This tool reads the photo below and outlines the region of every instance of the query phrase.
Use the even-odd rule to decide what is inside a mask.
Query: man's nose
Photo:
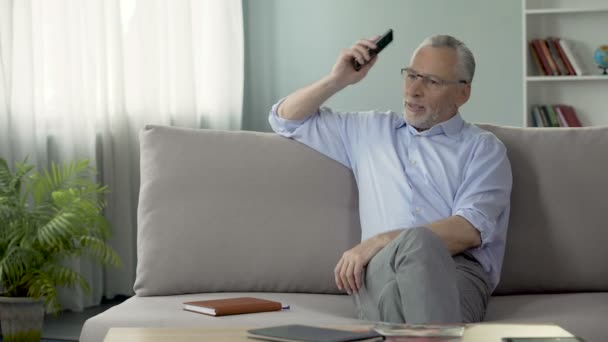
[[[410,96],[419,97],[423,95],[424,86],[423,85],[423,80],[419,77],[418,77],[406,87],[406,94]]]

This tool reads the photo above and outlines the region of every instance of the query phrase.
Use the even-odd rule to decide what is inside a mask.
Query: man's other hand
[[[345,290],[349,295],[358,292],[361,288],[363,284],[364,269],[370,261],[386,244],[381,239],[375,238],[370,238],[357,245],[351,249],[343,253],[334,270],[335,279],[337,287],[341,290]]]

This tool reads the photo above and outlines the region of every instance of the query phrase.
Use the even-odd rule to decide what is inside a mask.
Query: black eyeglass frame
[[[439,77],[435,76],[423,75],[416,72],[411,68],[407,67],[401,69],[401,74],[403,78],[407,72],[408,75],[415,75],[416,77],[416,81],[418,78],[429,79],[435,81],[441,86],[451,84],[469,84],[469,81],[465,80],[446,80],[442,79]]]

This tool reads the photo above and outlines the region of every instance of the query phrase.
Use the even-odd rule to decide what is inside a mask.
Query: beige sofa
[[[332,270],[342,252],[360,241],[356,184],[348,169],[303,145],[270,133],[230,132],[150,126],[141,132],[141,185],[138,218],[138,263],[134,297],[87,321],[82,329],[81,342],[101,342],[110,327],[185,327],[266,326],[291,323],[322,325],[356,323],[354,303],[350,297],[339,293],[334,283]],[[506,144],[513,169],[514,183],[508,241],[501,282],[489,305],[486,321],[554,322],[591,342],[608,341],[608,197],[608,128],[555,129],[517,128],[481,125],[494,133]],[[273,299],[292,305],[288,311],[215,318],[182,310],[182,302],[242,295]]]

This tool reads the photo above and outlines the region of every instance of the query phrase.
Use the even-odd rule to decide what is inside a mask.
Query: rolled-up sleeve
[[[330,108],[323,107],[313,114],[303,120],[289,120],[282,118],[278,115],[278,108],[284,100],[284,98],[273,106],[269,114],[269,123],[274,132],[283,136],[297,141],[304,144],[352,169],[354,157],[352,152],[356,150],[355,145],[359,132],[357,125],[357,119],[358,113],[333,113]]]
[[[506,235],[506,216],[510,211],[510,197],[512,185],[512,176],[510,163],[507,156],[505,147],[495,136],[488,134],[481,138],[474,151],[470,162],[465,171],[463,180],[456,194],[453,209],[453,215],[457,215],[466,219],[480,232],[482,243],[478,248],[482,248],[495,240],[502,240]]]

